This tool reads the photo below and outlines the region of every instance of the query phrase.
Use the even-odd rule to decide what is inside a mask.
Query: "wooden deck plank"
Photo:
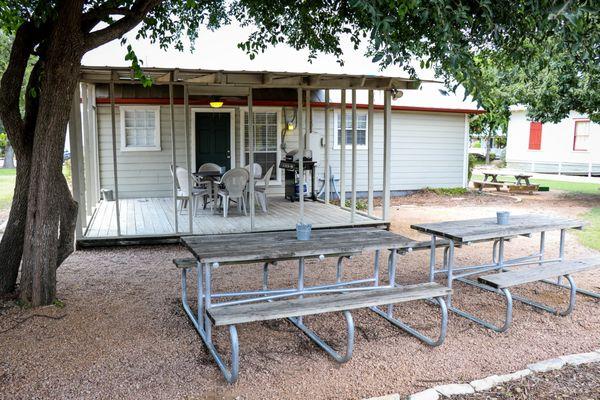
[[[421,232],[432,234],[462,243],[480,240],[488,240],[497,238],[521,235],[545,231],[565,229],[579,229],[586,225],[582,222],[577,220],[536,214],[528,214],[524,215],[511,215],[509,219],[509,223],[505,225],[499,225],[496,218],[486,218],[422,224],[414,224],[410,227]]]
[[[444,296],[450,293],[451,289],[435,283],[426,283],[401,287],[389,288],[322,295],[269,302],[265,302],[233,305],[217,307],[208,310],[209,316],[215,325],[219,326],[268,320],[311,315],[398,303]]]
[[[123,199],[119,200],[120,208],[120,218],[122,234],[132,236],[176,234],[174,230],[175,218],[172,199],[168,198],[149,198],[145,199]],[[239,215],[235,206],[228,218],[223,218],[222,212],[212,213],[210,209],[200,210],[193,218],[193,235],[231,234],[251,231],[250,222],[250,216]],[[350,213],[333,205],[327,205],[323,203],[307,201],[305,205],[305,211],[306,221],[311,222],[314,228],[331,227],[341,227],[365,225],[369,226],[380,225],[382,221],[373,219],[357,214],[354,224],[350,224]],[[293,230],[298,221],[299,211],[299,202],[292,203],[281,198],[270,197],[268,213],[264,213],[258,208],[255,217],[255,231],[274,231]],[[116,209],[116,202],[108,202],[102,201],[98,205],[87,230],[86,238],[117,236]],[[180,235],[189,235],[187,210],[181,215],[177,213]]]

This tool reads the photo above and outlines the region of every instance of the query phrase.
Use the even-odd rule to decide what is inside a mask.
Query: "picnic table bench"
[[[472,181],[475,188],[482,192],[484,188],[491,187],[499,191],[503,188],[505,188],[510,192],[527,192],[531,194],[539,189],[539,185],[531,184],[529,180],[533,175],[516,172],[510,173],[508,172],[482,171],[484,177],[482,181]],[[515,179],[515,182],[498,181],[498,177],[500,174],[507,175],[513,175]]]
[[[354,324],[351,311],[360,308],[368,308],[399,328],[432,346],[442,345],[446,335],[448,314],[444,299],[452,290],[434,282],[403,286],[396,283],[396,256],[408,251],[430,248],[423,243],[388,231],[370,228],[314,230],[310,241],[298,241],[294,231],[183,237],[182,242],[193,255],[193,259],[174,259],[175,265],[181,269],[182,304],[189,318],[228,382],[232,383],[237,380],[239,369],[239,347],[236,324],[286,318],[338,362],[345,362],[351,358],[354,344]],[[261,290],[214,293],[211,278],[213,268],[226,264],[238,266],[259,262],[263,263],[263,281]],[[394,304],[418,300],[433,300],[439,305],[441,314],[440,332],[437,338],[430,338],[394,316]],[[342,312],[346,321],[346,351],[340,354],[304,324],[303,316]],[[313,286],[306,286],[304,281],[305,269],[305,260],[310,258],[322,260],[329,258],[338,258],[335,281]],[[297,285],[287,288],[269,288],[268,268],[283,260],[296,260],[298,264]],[[372,277],[364,279],[343,280],[343,261],[367,251],[375,251]],[[212,342],[212,327],[229,326],[231,353],[229,368]],[[187,271],[193,268],[197,270],[197,292],[198,304],[193,311],[187,299]],[[379,260],[381,251],[389,251],[388,262],[388,282],[384,284],[379,281]],[[449,245],[442,242],[441,247]],[[213,300],[228,299],[218,302]]]
[[[504,295],[506,302],[505,317],[502,325],[497,325],[453,306],[451,295],[447,297],[446,302],[449,310],[460,316],[467,318],[494,331],[501,332],[508,330],[512,322],[513,299],[545,311],[564,316],[572,312],[575,305],[575,294],[579,293],[596,298],[600,298],[598,293],[577,288],[571,274],[598,267],[600,266],[600,257],[571,261],[564,258],[565,232],[569,229],[581,229],[584,224],[577,220],[533,214],[510,216],[508,225],[499,225],[495,218],[486,218],[411,225],[412,228],[432,236],[432,245],[430,261],[430,281],[434,282],[437,275],[444,275],[447,279],[447,286],[451,289],[455,280],[489,291],[494,291]],[[542,282],[570,289],[569,305],[565,311],[560,311],[541,303],[519,296],[514,295],[509,291],[513,287],[534,282]],[[454,253],[455,244],[469,245],[473,242],[493,242],[491,263],[455,267]],[[505,259],[504,252],[507,237],[530,236],[536,233],[540,233],[540,244],[539,251],[533,254],[511,259]],[[561,231],[557,258],[546,258],[546,235],[547,231]],[[436,268],[435,254],[436,242],[441,238],[449,241],[448,256],[444,257],[441,270]],[[567,278],[569,285],[562,285],[561,277]],[[476,281],[467,277],[482,274]]]

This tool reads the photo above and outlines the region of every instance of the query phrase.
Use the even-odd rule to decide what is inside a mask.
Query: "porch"
[[[254,228],[251,229],[250,215],[246,216],[234,207],[226,219],[221,213],[212,213],[210,209],[198,210],[192,219],[192,234],[197,235],[204,235],[261,231],[292,230],[298,220],[299,202],[291,202],[279,196],[269,197],[269,208],[266,214],[257,210],[254,219]],[[189,215],[186,209],[177,212],[177,225],[175,219],[173,198],[159,197],[119,199],[120,214],[119,221],[122,236],[130,236],[135,237],[169,235],[189,234]],[[385,225],[380,219],[359,213],[355,214],[353,220],[350,212],[337,206],[317,201],[305,201],[304,206],[305,222],[313,224],[313,228],[367,226],[380,226]],[[116,210],[116,201],[102,201],[98,205],[84,233],[85,239],[118,237]]]

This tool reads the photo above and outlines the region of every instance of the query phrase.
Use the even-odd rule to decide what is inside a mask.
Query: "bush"
[[[362,211],[366,211],[368,208],[368,202],[362,199],[357,199],[356,204],[356,209]],[[346,200],[345,203],[345,207],[350,208],[351,208],[351,200]]]
[[[469,191],[465,188],[460,187],[457,187],[453,188],[425,188],[424,191],[434,193],[441,196],[451,196],[462,195],[468,192]]]

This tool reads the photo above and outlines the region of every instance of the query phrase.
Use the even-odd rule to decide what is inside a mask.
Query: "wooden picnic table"
[[[510,237],[520,235],[525,235],[544,231],[568,229],[579,229],[583,227],[583,223],[579,220],[536,214],[527,214],[525,215],[510,215],[508,224],[504,225],[498,225],[496,217],[490,218],[484,218],[421,224],[414,224],[410,227],[421,232],[452,240],[459,243],[465,244],[469,242],[485,240],[491,240]]]
[[[515,177],[515,185],[523,185],[523,180],[525,183],[525,185],[531,185],[529,180],[532,176],[532,175],[519,172],[507,172],[485,171],[481,171],[484,175],[483,182],[488,182],[489,177],[489,182],[500,183],[506,183],[504,182],[498,181],[498,175],[511,175]]]
[[[569,229],[580,229],[584,226],[583,222],[573,219],[536,214],[510,215],[508,225],[499,225],[496,218],[486,218],[418,224],[410,225],[413,229],[431,235],[430,270],[429,269],[430,282],[434,282],[436,276],[441,274],[447,278],[448,288],[452,288],[455,280],[486,290],[495,291],[491,287],[466,278],[488,272],[501,272],[511,267],[538,266],[553,263],[549,268],[557,272],[558,277],[568,269],[575,270],[575,264],[566,264],[564,259],[565,231]],[[499,332],[507,331],[512,319],[512,298],[544,310],[563,315],[550,307],[516,296],[511,296],[505,287],[503,291],[507,298],[507,307],[505,324],[500,327],[453,306],[450,294],[447,299],[448,309],[461,316]],[[458,244],[464,246],[478,242],[493,242],[491,262],[465,266],[456,266],[455,249]],[[518,236],[530,236],[536,233],[540,233],[540,243],[539,252],[507,260],[504,255],[505,243]],[[560,231],[560,239],[557,258],[547,258],[546,253],[546,234],[550,231]],[[436,269],[435,246],[440,237],[449,241],[449,245],[445,250],[442,268]],[[571,293],[571,300],[569,312],[574,304],[574,285],[569,277]],[[598,293],[577,289],[577,292],[598,298]],[[554,283],[545,280],[544,282],[566,287],[559,281]],[[519,283],[519,279],[509,276],[513,280],[515,285]],[[488,281],[495,280],[487,276]]]
[[[445,286],[430,282],[406,286],[396,284],[396,256],[415,249],[424,248],[423,243],[385,230],[370,228],[313,230],[309,241],[297,240],[295,231],[270,232],[182,237],[181,241],[193,255],[193,259],[177,259],[173,261],[181,270],[182,306],[229,383],[237,380],[238,346],[236,324],[284,317],[301,330],[338,362],[345,362],[351,357],[353,343],[354,327],[350,311],[359,308],[368,308],[394,325],[433,347],[443,344],[447,328],[447,310],[443,298],[450,292]],[[433,300],[439,304],[442,316],[439,337],[432,339],[396,318],[393,313],[394,304],[398,303],[426,299]],[[346,355],[341,355],[335,351],[303,323],[302,316],[318,314],[340,310],[346,316],[348,342]],[[236,292],[214,292],[212,279],[213,269],[221,265],[231,265],[237,267],[259,262],[263,263],[262,289],[257,290],[247,286]],[[290,287],[274,288],[269,287],[268,268],[284,260],[296,260],[298,264],[297,282]],[[343,280],[343,262],[364,251],[374,251],[372,277]],[[323,261],[329,257],[337,258],[335,280],[306,287],[304,280],[306,259],[318,259],[311,267],[325,268]],[[231,370],[227,367],[212,341],[212,326],[229,325],[231,345]],[[187,269],[196,269],[198,306],[193,311],[187,299]],[[382,251],[388,251],[388,283],[380,283],[379,260]]]

